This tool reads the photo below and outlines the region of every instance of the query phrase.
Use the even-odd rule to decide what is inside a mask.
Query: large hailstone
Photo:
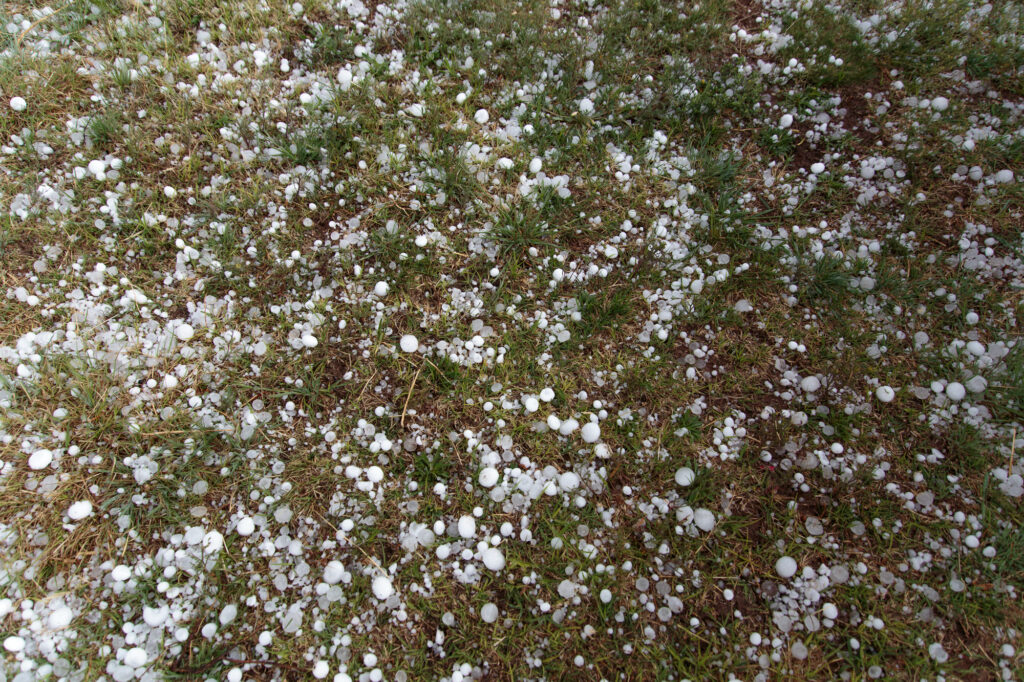
[[[491,547],[486,549],[482,553],[482,561],[487,569],[493,571],[499,571],[505,567],[505,558],[502,552],[497,548]]]
[[[486,488],[491,488],[498,482],[499,476],[499,472],[493,467],[486,467],[481,470],[478,479],[480,485]]]
[[[464,539],[472,538],[476,533],[476,520],[471,516],[466,515],[459,518],[457,526],[459,535]]]
[[[394,592],[393,582],[387,576],[379,575],[372,580],[372,591],[374,595],[378,600],[383,601],[388,599]]]
[[[595,422],[589,422],[583,426],[581,430],[581,436],[585,443],[595,443],[600,437],[601,432],[599,425]]]
[[[680,467],[675,473],[675,481],[679,486],[686,487],[691,486],[695,478],[695,473],[690,467]]]
[[[28,460],[28,465],[31,470],[40,470],[49,466],[53,460],[53,453],[47,449],[39,449],[32,453]]]
[[[419,343],[416,336],[409,334],[403,335],[400,340],[400,347],[403,352],[408,353],[414,353],[418,349]]]
[[[782,556],[777,560],[775,566],[776,572],[782,579],[788,579],[795,575],[797,571],[797,562],[792,557],[786,556]]]

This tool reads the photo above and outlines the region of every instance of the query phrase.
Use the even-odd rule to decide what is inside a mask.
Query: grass
[[[19,2],[0,11],[0,442],[0,601],[1,671],[81,680],[134,674],[120,668],[139,646],[155,679],[304,679],[326,665],[328,678],[441,679],[1014,679],[1023,675],[1019,636],[1020,506],[1002,479],[1021,471],[1024,358],[1016,332],[1022,310],[1020,8],[1016,3],[842,1],[835,5],[623,0],[583,4],[434,0],[341,9],[319,0],[294,5],[182,0],[160,5],[75,1],[46,16]],[[104,181],[74,175],[94,158],[121,162]],[[952,402],[945,386],[979,375],[986,386]],[[486,569],[480,551],[495,543],[505,558],[502,571]],[[323,580],[330,560],[349,572],[335,587]],[[371,585],[386,574],[396,595],[378,600]],[[91,501],[94,513],[76,521],[66,513],[79,500]],[[782,579],[775,560],[793,556],[800,572]],[[49,618],[66,605],[73,624],[55,631]],[[401,353],[402,335],[414,334],[425,352]],[[472,539],[456,532],[462,516],[477,519]],[[599,422],[598,443],[583,440],[580,425]],[[42,448],[54,461],[37,471],[27,463]],[[153,625],[150,609],[167,606],[171,620]],[[674,476],[685,465],[697,475],[683,488]],[[123,585],[111,573],[123,563],[133,574]],[[826,623],[822,603],[835,603],[839,617]],[[230,624],[218,619],[228,604],[240,609]],[[895,389],[891,404],[877,398],[879,385]],[[494,487],[480,480],[490,466],[500,474]],[[692,519],[714,514],[710,533]],[[948,108],[920,105],[942,95]]]

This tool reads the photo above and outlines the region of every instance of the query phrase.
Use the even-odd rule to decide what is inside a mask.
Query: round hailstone
[[[779,122],[779,127],[785,129],[791,127],[795,118],[789,113],[782,115]]]
[[[334,585],[340,582],[345,572],[344,566],[340,561],[332,560],[325,566],[323,578],[324,582],[330,585]]]
[[[174,333],[177,339],[183,342],[186,342],[190,340],[194,337],[195,331],[191,325],[187,323],[183,323],[175,328]]]
[[[817,162],[812,164],[810,170],[812,174],[817,175],[822,174],[825,170],[825,166],[822,162]]]
[[[585,443],[595,443],[600,437],[601,432],[599,425],[595,422],[589,422],[583,426],[581,430],[581,436]]]
[[[313,667],[312,674],[315,679],[325,679],[329,673],[329,665],[327,661],[323,660],[318,660]]]
[[[491,488],[498,482],[499,476],[499,472],[493,467],[484,467],[481,471],[478,477],[479,484],[486,488]]]
[[[497,572],[504,568],[505,564],[505,558],[501,550],[492,547],[483,551],[482,556],[482,560],[486,568],[491,571]]]
[[[53,459],[53,455],[51,451],[47,449],[40,449],[32,453],[27,461],[31,470],[40,470],[49,466]]]
[[[168,374],[163,377],[162,384],[164,389],[173,389],[178,386],[179,382],[178,378],[172,374]]]
[[[894,389],[887,385],[877,387],[875,394],[878,400],[884,403],[891,403],[895,398],[895,393]]]
[[[458,521],[457,527],[460,537],[467,539],[472,538],[476,533],[476,521],[472,516],[464,515]]]
[[[489,119],[489,112],[485,109],[481,108],[476,111],[474,115],[474,119],[478,124],[482,125],[487,123]]]
[[[594,105],[593,101],[586,97],[581,99],[579,103],[579,110],[582,114],[587,115],[593,113],[594,109]]]
[[[685,487],[691,486],[695,478],[695,473],[690,467],[682,467],[675,472],[675,482],[679,485]]]
[[[374,286],[373,293],[378,297],[382,297],[386,296],[389,290],[389,286],[386,282],[382,281],[378,281]]]
[[[699,529],[705,532],[710,532],[714,528],[716,523],[714,514],[710,510],[703,508],[699,508],[694,511],[693,522]]]
[[[372,483],[378,483],[384,479],[384,473],[381,467],[375,465],[370,467],[366,471],[367,479]]]
[[[11,109],[17,112],[22,112],[26,110],[27,106],[27,101],[23,97],[17,96],[13,96],[10,100],[9,104]]]
[[[526,411],[530,413],[536,412],[539,408],[539,402],[536,398],[531,396],[526,398],[523,403]]]
[[[400,347],[403,352],[408,353],[415,353],[420,345],[416,336],[409,334],[401,336],[400,343]]]
[[[580,478],[576,473],[569,471],[571,472],[565,472],[559,475],[559,485],[562,490],[567,492],[575,490],[580,486]]]
[[[1011,170],[1007,169],[1003,169],[994,174],[994,178],[997,183],[1004,184],[1011,182],[1014,178],[1014,174]]]
[[[394,592],[394,588],[392,582],[387,576],[382,575],[374,578],[372,582],[372,592],[377,599],[383,601],[389,598]]]
[[[152,628],[156,628],[160,626],[166,621],[170,611],[168,606],[164,605],[159,607],[153,607],[145,606],[143,609],[143,621]]]
[[[931,108],[935,110],[940,112],[944,111],[948,108],[949,104],[949,100],[945,97],[940,96],[935,98],[931,101]]]
[[[945,391],[946,395],[952,400],[957,402],[962,401],[966,394],[965,387],[959,382],[951,382],[946,386]]]
[[[301,338],[302,344],[307,348],[312,348],[318,346],[318,340],[316,336],[311,333],[305,333]]]
[[[602,589],[599,595],[601,601],[606,604],[611,602],[613,596],[609,589]]]
[[[140,668],[146,665],[149,659],[147,652],[142,647],[133,647],[126,652],[124,658],[125,665],[135,669]]]
[[[64,606],[52,611],[47,620],[48,627],[53,630],[62,630],[69,626],[73,619],[73,611],[69,608]]]
[[[553,389],[549,387],[546,387],[540,391],[539,396],[540,400],[547,402],[551,402],[555,397],[555,393]]]
[[[822,614],[827,618],[831,620],[836,620],[838,616],[838,610],[835,604],[830,602],[826,602],[826,603],[822,605]]]
[[[81,500],[70,505],[66,513],[71,520],[75,521],[83,519],[91,515],[93,511],[93,506],[91,502],[87,500]]]
[[[787,556],[783,556],[776,561],[775,568],[777,573],[781,578],[786,579],[790,578],[797,573],[797,562],[791,557]]]
[[[539,157],[534,157],[531,161],[529,165],[529,171],[533,174],[539,173],[542,168],[543,162]]]
[[[251,535],[255,530],[255,524],[252,518],[246,516],[239,520],[236,526],[236,532],[241,536],[246,537]]]
[[[120,564],[113,568],[110,574],[111,578],[116,581],[123,582],[129,580],[132,574],[132,570],[128,565]]]
[[[4,639],[3,646],[8,652],[15,653],[22,651],[25,646],[25,641],[23,638],[16,636],[10,636]]]
[[[573,418],[569,418],[569,419],[562,421],[559,427],[559,433],[564,436],[568,436],[580,426],[577,420]]]
[[[552,414],[547,417],[547,424],[549,428],[553,431],[558,431],[561,425],[561,421],[556,415]]]
[[[814,375],[806,376],[801,380],[800,385],[803,391],[810,393],[816,392],[821,386],[820,380]]]
[[[486,623],[495,623],[499,615],[499,608],[493,603],[487,602],[481,609],[480,615],[482,620]]]

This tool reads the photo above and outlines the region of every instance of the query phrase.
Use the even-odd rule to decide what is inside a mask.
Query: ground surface
[[[1018,2],[838,0],[834,2],[477,1],[273,3],[250,0],[78,0],[46,7],[12,0],[0,14],[0,631],[5,679],[388,679],[1009,679],[1022,677],[1024,381],[1024,182],[1024,11]]]

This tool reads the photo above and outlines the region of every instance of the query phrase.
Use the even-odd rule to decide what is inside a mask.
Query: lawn
[[[267,2],[263,0],[7,0],[0,10],[0,680],[395,680],[1012,680],[1024,677],[1024,3],[971,0],[436,0]]]

